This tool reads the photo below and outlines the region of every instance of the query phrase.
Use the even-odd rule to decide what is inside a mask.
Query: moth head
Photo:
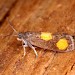
[[[16,36],[18,36],[17,40],[22,41],[22,40],[24,36],[22,33],[20,33]]]

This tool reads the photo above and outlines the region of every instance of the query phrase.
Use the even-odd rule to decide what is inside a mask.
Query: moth
[[[75,46],[74,41],[74,40],[73,36],[72,36],[68,34],[56,34],[58,33],[53,34],[49,32],[31,32],[29,31],[21,33],[23,32],[17,32],[17,31],[13,26],[9,20],[8,19],[9,24],[16,34],[15,36],[17,36],[17,40],[22,41],[22,45],[24,50],[24,57],[26,54],[26,47],[30,47],[34,52],[37,58],[38,55],[36,50],[35,47],[37,47],[45,49],[56,52],[66,52],[74,50],[74,44]]]

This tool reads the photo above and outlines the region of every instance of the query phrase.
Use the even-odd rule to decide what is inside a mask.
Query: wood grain
[[[67,33],[71,35],[75,35],[75,0],[17,0],[15,4],[12,4],[16,1],[14,0],[8,0],[8,3],[6,3],[6,0],[0,0],[0,8],[1,6],[0,14],[1,12],[0,21],[2,22],[0,28],[0,35],[2,34],[5,35],[9,34],[13,34],[15,33],[10,26],[7,20],[7,16],[12,23],[14,27],[18,32],[35,31],[48,31],[53,33],[57,32],[61,33],[63,32]],[[10,35],[11,36],[3,37],[0,36],[0,74],[1,75],[74,75],[75,73],[75,51],[64,53],[56,53],[46,50],[38,48],[36,48],[36,49],[38,53],[38,58],[35,58],[35,54],[34,54],[33,50],[28,47],[27,49],[26,47],[26,53],[27,51],[25,58],[23,55],[23,49],[21,44],[22,43],[16,40],[17,37]],[[8,10],[4,12],[4,8],[6,7],[7,8],[8,6]],[[5,7],[2,6],[4,5]],[[8,14],[10,15],[7,15]]]
[[[7,16],[9,11],[16,2],[16,0],[0,0],[0,21],[1,23],[3,19]]]

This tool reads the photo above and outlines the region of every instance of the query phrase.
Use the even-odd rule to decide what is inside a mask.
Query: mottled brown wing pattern
[[[70,51],[73,50],[73,49],[71,45],[72,45],[72,43],[73,42],[72,39],[71,39],[72,37],[66,34],[54,34],[52,35],[53,36],[53,39],[49,40],[49,41],[46,41],[40,38],[41,32],[32,32],[32,33],[30,33],[30,35],[29,34],[27,39],[33,45],[44,49],[52,50],[52,51],[58,51],[58,52],[67,52],[67,51]],[[69,45],[68,48],[65,49],[65,50],[60,50],[56,47],[56,43],[62,38],[64,38],[67,39]],[[70,37],[71,37],[71,38]]]

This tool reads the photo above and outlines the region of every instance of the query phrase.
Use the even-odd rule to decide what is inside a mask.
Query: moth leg
[[[22,44],[24,51],[24,57],[26,54],[26,49],[25,48],[29,46],[25,43],[22,43]]]
[[[36,51],[34,46],[31,46],[33,45],[29,42],[28,41],[28,46],[33,50],[37,58],[38,56],[38,55]]]

